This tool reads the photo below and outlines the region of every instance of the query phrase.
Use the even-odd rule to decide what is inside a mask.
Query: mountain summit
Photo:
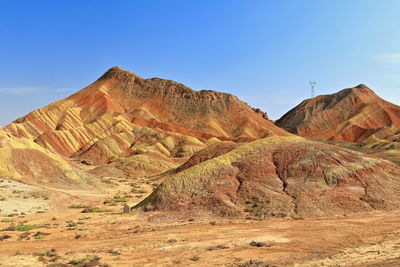
[[[27,138],[52,151],[68,157],[89,159],[95,163],[104,163],[123,158],[141,158],[139,166],[144,164],[150,168],[148,155],[157,156],[157,164],[163,171],[172,167],[175,161],[170,159],[184,158],[205,147],[205,142],[211,138],[238,142],[252,140],[269,136],[291,135],[269,121],[264,113],[252,108],[232,95],[208,90],[196,91],[178,82],[158,78],[144,79],[133,73],[118,67],[113,67],[106,72],[96,81],[82,90],[66,98],[34,111],[5,127],[13,135]],[[137,163],[134,168],[139,168]]]
[[[400,135],[400,107],[384,100],[375,94],[371,89],[361,84],[355,87],[342,90],[334,94],[318,96],[314,98],[306,100],[291,110],[276,122],[276,125],[290,132],[303,136],[317,139],[338,141],[355,142],[365,142],[371,144],[376,144],[385,145],[391,142],[395,136]]]

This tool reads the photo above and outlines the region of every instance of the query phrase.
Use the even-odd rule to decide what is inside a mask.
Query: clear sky
[[[179,81],[197,90],[210,89],[235,94],[251,105],[263,109],[275,120],[310,95],[308,80],[316,80],[316,94],[326,94],[363,83],[369,86],[385,99],[400,105],[400,1],[396,0],[184,0],[157,0],[125,1],[77,0],[37,1],[0,0],[0,126],[5,124],[35,109],[67,96],[91,83],[110,67],[117,65],[134,72],[143,77],[159,77]]]

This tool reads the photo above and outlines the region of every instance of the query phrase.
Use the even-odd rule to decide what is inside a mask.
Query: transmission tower
[[[311,97],[314,98],[315,96],[315,88],[316,82],[314,81],[310,81],[309,83],[311,87]]]

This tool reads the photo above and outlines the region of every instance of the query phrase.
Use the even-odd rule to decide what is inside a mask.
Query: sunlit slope
[[[208,139],[231,140],[236,142],[253,140],[264,137],[290,134],[271,123],[263,112],[253,109],[233,95],[211,91],[195,91],[177,82],[156,78],[144,79],[131,72],[114,66],[95,82],[82,90],[71,96],[34,111],[5,127],[14,136],[27,138],[47,149],[68,157],[92,160],[96,164],[119,161],[143,155],[148,159],[155,157],[154,162],[161,160],[176,166],[182,162],[177,159],[186,158],[204,148]]]
[[[189,161],[198,163],[191,164],[166,178],[162,184],[145,200],[137,206],[147,211],[179,211],[187,214],[204,213],[226,216],[273,217],[298,216],[323,216],[342,215],[379,210],[387,210],[398,209],[400,202],[400,167],[391,162],[365,156],[364,154],[318,142],[309,141],[300,137],[270,137],[238,146],[234,144],[226,144],[222,155],[215,154],[221,147],[210,147],[193,156]],[[209,158],[213,154],[217,156]]]
[[[353,142],[363,142],[370,146],[388,147],[398,146],[400,138],[400,107],[384,100],[377,96],[371,89],[364,85],[360,85],[353,88],[345,89],[335,94],[318,96],[304,101],[296,107],[287,113],[280,119],[275,124],[290,132],[306,137],[323,140],[327,140]]]
[[[0,178],[12,179],[30,183],[41,182],[59,182],[63,181],[67,183],[74,182],[83,182],[88,175],[73,166],[68,160],[57,154],[48,151],[39,145],[26,138],[17,138],[2,130],[0,130]]]

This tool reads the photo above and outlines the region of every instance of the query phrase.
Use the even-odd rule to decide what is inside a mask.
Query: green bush
[[[17,228],[18,231],[27,231],[38,228],[40,227],[36,225],[18,225]]]

